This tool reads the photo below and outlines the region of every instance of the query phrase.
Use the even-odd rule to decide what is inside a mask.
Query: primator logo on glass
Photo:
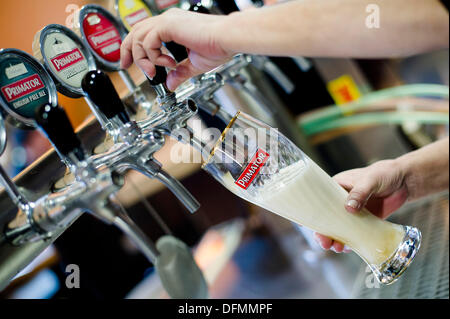
[[[74,41],[66,35],[59,33],[52,33],[47,36],[44,41],[44,52],[54,75],[62,82],[73,87],[81,87],[81,82],[84,76],[89,70],[87,59],[85,57]]]
[[[265,164],[270,157],[269,153],[268,153],[261,149],[258,149],[247,166],[235,182],[235,184],[242,188],[246,190],[250,186],[252,182],[258,175],[261,169]]]

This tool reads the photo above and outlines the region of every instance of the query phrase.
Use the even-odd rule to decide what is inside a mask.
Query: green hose
[[[447,125],[449,124],[449,116],[442,113],[430,112],[413,112],[398,111],[394,112],[366,113],[330,120],[320,123],[310,123],[306,124],[302,123],[301,126],[304,133],[309,136],[321,133],[327,131],[352,126],[371,125],[394,124],[402,124],[411,121],[424,124]]]
[[[324,109],[305,116],[300,119],[300,123],[302,127],[309,127],[312,125],[321,125],[329,121],[351,113],[368,105],[372,105],[373,103],[388,99],[402,97],[415,96],[441,98],[445,98],[448,99],[449,95],[449,88],[443,85],[429,84],[413,84],[386,89],[374,92],[366,95],[354,102],[338,106],[331,106]]]

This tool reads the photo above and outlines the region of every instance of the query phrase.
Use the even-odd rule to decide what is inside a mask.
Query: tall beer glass
[[[366,210],[356,214],[351,214],[345,210],[345,204],[348,193],[314,162],[289,140],[276,130],[244,113],[239,112],[231,121],[211,151],[208,159],[203,163],[203,168],[228,189],[238,196],[283,217],[341,242],[353,249],[370,267],[380,283],[391,284],[403,273],[415,256],[420,246],[421,234],[417,228],[395,224],[378,218]]]

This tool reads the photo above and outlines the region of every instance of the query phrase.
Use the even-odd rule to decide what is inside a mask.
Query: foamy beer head
[[[211,151],[203,166],[213,177],[238,196],[289,220],[337,240],[348,246],[362,258],[370,267],[379,281],[384,284],[393,283],[402,274],[412,261],[420,246],[421,235],[419,230],[413,227],[398,225],[379,219],[366,210],[356,214],[350,214],[344,209],[348,193],[314,162],[287,138],[276,130],[244,113],[238,113],[231,121]]]

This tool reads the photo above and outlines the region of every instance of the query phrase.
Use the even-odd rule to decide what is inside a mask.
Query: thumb
[[[367,177],[355,183],[349,194],[347,198],[346,207],[347,211],[354,213],[361,211],[374,192],[378,189],[378,182],[376,179]]]
[[[173,70],[168,73],[167,80],[166,84],[169,90],[174,91],[181,84],[187,80],[192,77],[204,73],[198,69],[191,63],[190,59],[186,59],[177,65],[176,69]]]

